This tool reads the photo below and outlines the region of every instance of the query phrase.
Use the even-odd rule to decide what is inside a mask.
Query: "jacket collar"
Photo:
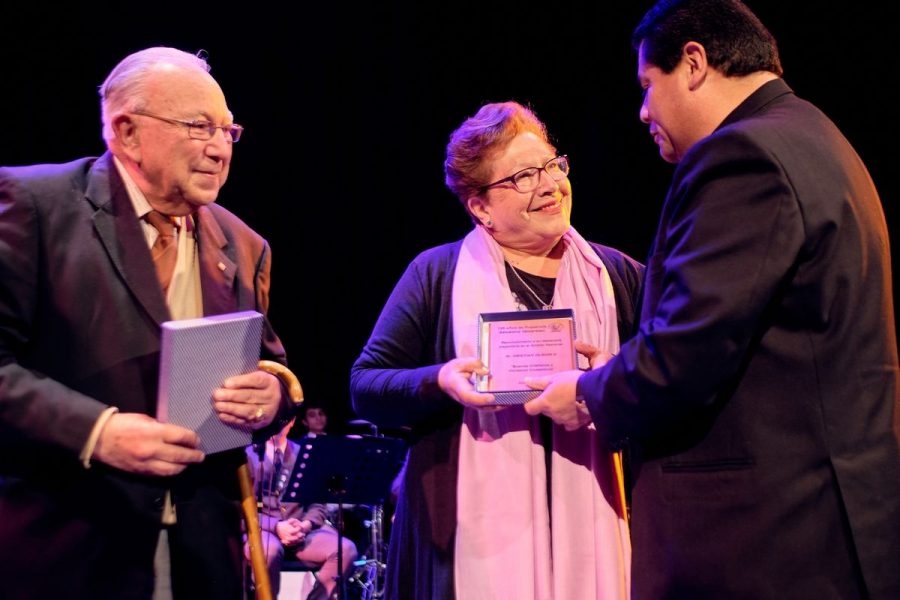
[[[142,231],[124,184],[113,162],[112,154],[108,152],[95,161],[88,174],[84,197],[95,209],[93,220],[95,230],[112,264],[136,300],[158,324],[171,318],[156,277],[154,265]],[[195,214],[199,255],[203,309],[205,315],[220,314],[237,310],[237,299],[234,292],[236,265],[233,256],[234,249],[210,207],[200,207]]]
[[[718,130],[731,124],[747,118],[756,113],[777,98],[789,94],[793,94],[792,90],[783,79],[779,78],[767,82],[759,87],[731,112],[715,130]]]
[[[201,286],[202,290],[204,315],[222,314],[238,310],[237,297],[235,290],[236,266],[234,255],[236,248],[230,242],[215,216],[213,207],[200,207],[196,213],[197,236],[199,251]]]
[[[107,152],[94,163],[89,172],[85,194],[86,200],[92,204],[96,210],[93,217],[94,228],[111,262],[126,286],[139,303],[156,322],[160,323],[171,318],[156,276],[154,265],[141,228],[122,180],[113,162],[111,153]]]

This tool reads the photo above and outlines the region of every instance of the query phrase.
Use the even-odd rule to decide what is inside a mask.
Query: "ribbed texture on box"
[[[263,318],[259,312],[244,311],[237,313],[163,323],[157,417],[161,421],[180,425],[197,432],[200,437],[200,449],[208,454],[245,446],[251,443],[251,428],[224,424],[213,409],[212,392],[219,387],[226,378],[256,370],[260,352]]]

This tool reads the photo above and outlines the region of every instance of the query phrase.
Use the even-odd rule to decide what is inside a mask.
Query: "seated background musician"
[[[306,428],[306,435],[314,436],[328,433],[326,429],[328,425],[328,419],[326,411],[322,406],[310,405],[305,405],[300,409],[301,423]]]
[[[311,600],[330,597],[335,587],[335,578],[338,574],[337,555],[338,536],[336,531],[326,523],[326,508],[321,504],[312,504],[304,508],[297,503],[283,501],[285,486],[293,468],[299,449],[298,444],[287,437],[294,423],[293,419],[281,431],[266,442],[261,465],[257,446],[248,446],[247,453],[253,477],[262,502],[259,518],[262,531],[262,544],[267,560],[273,595],[277,595],[280,585],[280,571],[286,555],[310,566],[318,568],[316,585],[307,598]],[[356,545],[345,537],[342,541],[342,572],[346,574],[357,555]],[[249,560],[249,548],[245,538],[244,553]]]

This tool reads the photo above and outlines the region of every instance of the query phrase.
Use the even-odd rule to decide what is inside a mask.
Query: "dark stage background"
[[[448,133],[485,102],[512,99],[531,104],[550,130],[561,152],[571,155],[574,204],[573,222],[583,235],[644,260],[673,167],[662,162],[638,115],[640,98],[629,34],[651,2],[616,1],[583,4],[377,3],[353,8],[344,2],[297,4],[276,8],[265,2],[239,4],[236,11],[217,6],[145,3],[111,9],[94,5],[48,10],[38,6],[4,11],[0,52],[2,63],[0,165],[66,161],[103,152],[96,89],[116,62],[133,50],[164,44],[191,51],[204,49],[237,121],[247,128],[235,151],[231,177],[218,199],[271,241],[274,256],[271,317],[310,401],[325,405],[335,426],[351,417],[347,376],[390,290],[412,257],[426,248],[462,237],[471,227],[457,200],[443,187],[442,160]],[[788,84],[831,116],[863,156],[881,193],[896,247],[898,231],[897,188],[898,130],[890,87],[897,74],[889,34],[896,21],[897,9],[869,3],[749,1],[779,41]]]

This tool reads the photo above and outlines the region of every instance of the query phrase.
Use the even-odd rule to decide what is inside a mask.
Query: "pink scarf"
[[[548,507],[545,461],[538,418],[528,416],[519,405],[493,413],[466,408],[461,432],[457,494],[458,501],[455,558],[455,593],[458,600],[531,599],[551,600],[622,599],[630,595],[630,546],[626,524],[615,511],[615,486],[608,453],[601,449],[592,426],[571,432],[553,425],[552,478],[552,507]],[[609,275],[593,248],[571,227],[562,238],[565,249],[556,281],[553,308],[574,308],[578,338],[615,354],[619,346],[614,295]],[[506,277],[502,250],[484,228],[479,225],[464,239],[454,276],[452,295],[453,325],[456,356],[476,356],[477,320],[479,312],[516,311]]]

